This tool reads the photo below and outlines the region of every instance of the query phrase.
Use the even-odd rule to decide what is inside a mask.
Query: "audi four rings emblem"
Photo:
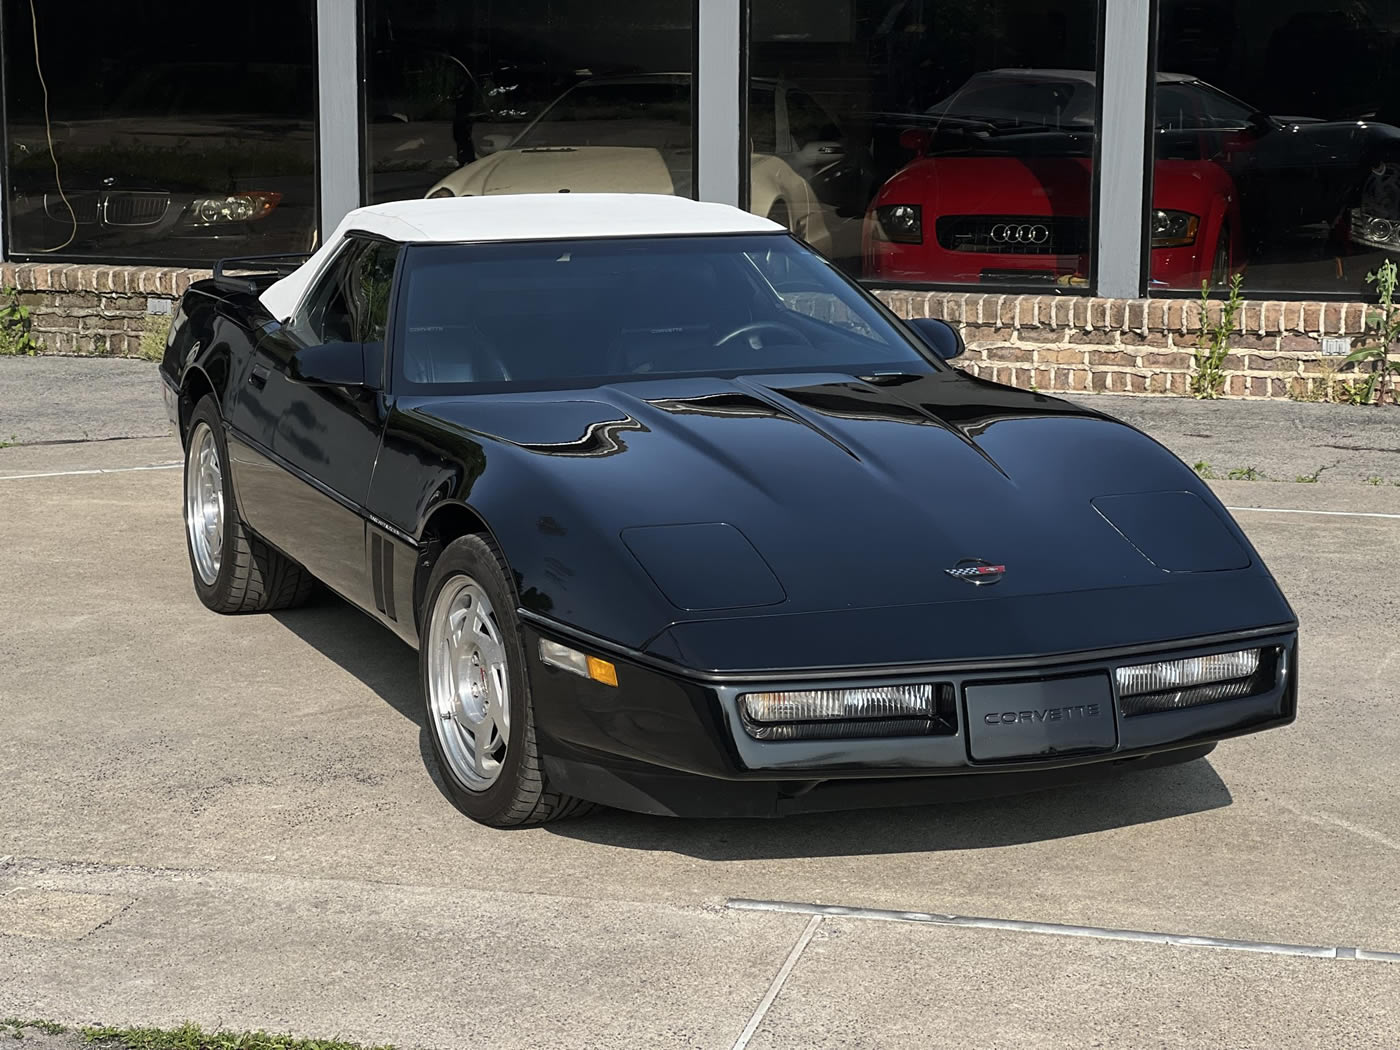
[[[1050,237],[1050,228],[1043,224],[1019,224],[1001,223],[991,227],[990,238],[994,243],[1007,244],[1015,243],[1039,245],[1047,243]]]

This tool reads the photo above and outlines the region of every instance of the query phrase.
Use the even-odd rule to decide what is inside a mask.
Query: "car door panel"
[[[382,415],[377,391],[361,388],[310,385],[294,382],[282,374],[276,379],[286,388],[285,408],[278,420],[272,449],[283,466],[283,491],[277,505],[275,530],[295,558],[331,588],[366,609],[373,604],[367,560],[364,555],[365,529],[363,510],[378,449]]]
[[[312,384],[292,378],[291,364],[298,351],[328,342],[351,342],[357,334],[378,335],[366,357],[378,362],[383,330],[359,332],[353,304],[358,262],[372,248],[354,240],[328,267],[286,325],[269,325],[258,344],[240,397],[248,404],[239,417],[246,429],[233,453],[242,503],[248,503],[248,523],[254,530],[348,600],[369,611],[377,608],[366,544],[365,507],[385,414],[377,367],[365,385]]]

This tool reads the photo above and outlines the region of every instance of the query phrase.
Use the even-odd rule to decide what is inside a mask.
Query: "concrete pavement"
[[[1400,964],[861,920],[727,909],[730,898],[787,900],[1400,952],[1400,798],[1393,788],[1400,740],[1400,585],[1400,487],[1227,483],[1216,486],[1279,578],[1303,621],[1302,702],[1295,727],[1224,744],[1207,760],[1088,786],[968,805],[801,817],[777,822],[682,822],[610,812],[548,828],[496,833],[467,822],[445,801],[429,773],[411,650],[336,598],[275,616],[215,617],[194,599],[179,529],[179,470],[146,469],[179,459],[173,438],[0,449],[0,858],[0,1014],[119,1024],[199,1023],[435,1047],[1375,1046],[1400,1046]]]

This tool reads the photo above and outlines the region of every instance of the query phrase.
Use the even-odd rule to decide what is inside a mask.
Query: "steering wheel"
[[[811,341],[798,328],[779,322],[761,321],[741,325],[719,339],[714,344],[715,349],[726,348],[729,344],[746,336],[752,336],[764,331],[776,332],[781,335],[791,337],[777,344],[812,346]],[[762,349],[761,343],[752,349]]]

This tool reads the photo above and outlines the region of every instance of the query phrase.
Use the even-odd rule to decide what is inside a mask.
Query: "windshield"
[[[1094,87],[1082,81],[975,78],[954,95],[929,109],[930,115],[983,121],[998,126],[1027,126],[1063,129],[1088,129],[1093,127],[1095,107]]]
[[[1173,82],[1158,84],[1156,92],[1157,127],[1161,130],[1241,129],[1248,126],[1253,112],[1249,106],[1230,96],[1201,82]]]
[[[822,259],[786,235],[770,234],[492,244],[420,245],[409,249],[399,310],[396,382],[412,391],[481,383],[529,386],[591,386],[622,379],[785,372],[931,372],[935,367],[884,314]]]
[[[559,98],[513,145],[517,148],[608,146],[644,147],[674,152],[691,149],[691,113],[689,84],[682,82],[624,82],[586,83],[575,87]]]

